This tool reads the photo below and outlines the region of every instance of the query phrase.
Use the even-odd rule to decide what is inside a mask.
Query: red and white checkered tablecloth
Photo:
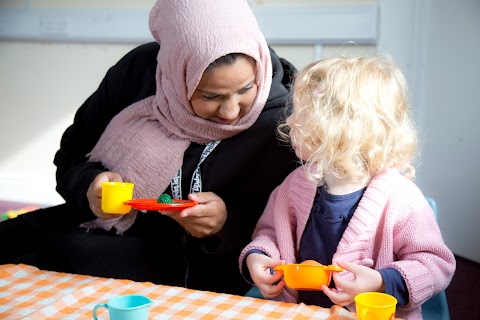
[[[126,294],[144,294],[154,301],[150,313],[150,319],[307,319],[311,318],[337,320],[356,319],[355,315],[336,305],[329,309],[301,304],[286,303],[240,296],[187,289],[153,284],[148,282],[141,283],[128,280],[121,280],[39,270],[35,267],[21,264],[17,265],[0,265],[0,318],[5,320],[22,319],[34,320],[41,319],[60,319],[64,320],[83,319],[93,319],[92,310],[97,303],[106,302],[113,297]],[[107,310],[101,307],[98,314],[100,319],[108,319]]]

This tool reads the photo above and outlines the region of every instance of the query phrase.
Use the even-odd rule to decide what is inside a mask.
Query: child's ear
[[[400,171],[401,174],[407,178],[414,181],[416,172],[414,166],[410,164],[406,164]]]

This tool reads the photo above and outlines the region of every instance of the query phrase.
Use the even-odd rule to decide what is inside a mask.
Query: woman
[[[270,50],[246,1],[199,0],[193,1],[164,0],[156,2],[150,14],[149,27],[156,41],[136,48],[111,68],[97,90],[79,109],[72,124],[65,132],[54,161],[57,166],[57,190],[66,200],[66,204],[23,215],[0,225],[0,238],[10,241],[27,232],[37,240],[25,248],[14,246],[0,253],[0,263],[17,262],[30,263],[42,268],[108,277],[123,278],[221,292],[243,294],[249,288],[238,271],[236,263],[240,251],[246,244],[271,192],[296,165],[296,154],[276,140],[276,124],[285,116],[291,95],[290,81],[295,71],[294,67]],[[164,193],[183,199],[189,198],[198,202],[198,206],[178,212],[131,212],[120,220],[100,211],[101,181],[132,181],[135,185],[135,198],[155,198]]]

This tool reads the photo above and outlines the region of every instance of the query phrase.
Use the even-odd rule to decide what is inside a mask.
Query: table
[[[154,301],[150,313],[150,319],[288,319],[307,319],[311,318],[337,320],[356,319],[354,314],[338,306],[334,306],[330,309],[302,304],[287,303],[261,299],[160,285],[155,285],[148,282],[138,282],[40,270],[32,266],[21,264],[0,265],[0,319],[8,320],[19,319],[35,320],[46,319],[92,319],[92,310],[97,303],[106,302],[111,298],[119,295],[136,293],[145,295]],[[103,319],[108,319],[106,308],[100,308],[99,317]]]

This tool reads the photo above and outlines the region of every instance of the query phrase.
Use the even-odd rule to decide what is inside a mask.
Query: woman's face
[[[190,101],[195,114],[200,117],[221,124],[234,125],[245,115],[249,112],[256,97],[257,93],[257,85],[255,84],[256,66],[254,59],[239,58],[232,65],[222,65],[204,73]]]

